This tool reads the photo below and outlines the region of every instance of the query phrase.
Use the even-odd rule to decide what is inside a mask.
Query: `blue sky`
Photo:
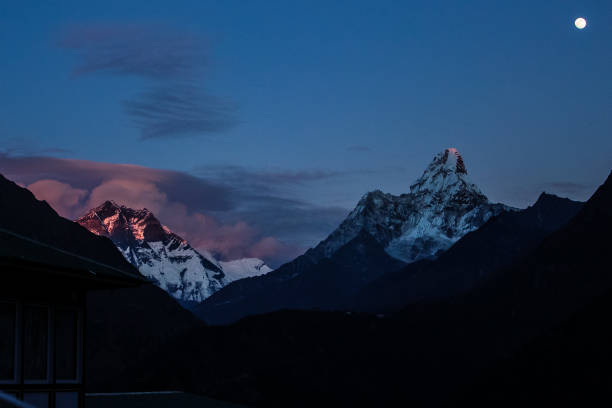
[[[0,140],[7,158],[46,156],[110,163],[126,163],[217,179],[230,172],[252,178],[277,197],[327,208],[348,209],[367,191],[377,188],[394,193],[406,192],[437,151],[454,145],[463,155],[471,177],[492,200],[524,207],[535,200],[542,190],[585,200],[612,169],[612,52],[612,3],[608,1],[518,1],[207,1],[1,2],[0,7],[0,47],[5,54],[0,69]],[[128,106],[151,107],[151,102],[166,101],[177,83],[187,83],[201,95],[213,98],[211,106],[196,106],[192,113],[206,115],[227,108],[232,116],[227,126],[199,126],[187,133],[184,126],[165,128],[162,136],[143,139],[143,114],[129,113]],[[98,35],[112,36],[110,41],[162,62],[176,55],[167,47],[157,50],[159,42],[184,46],[207,59],[203,66],[186,57],[190,73],[153,77],[139,66],[100,68],[79,72],[90,58],[105,56]],[[306,240],[319,240],[340,215],[335,215]],[[572,25],[576,17],[585,16],[590,24],[581,32]],[[57,178],[53,172],[42,169],[36,177]],[[153,98],[147,92],[164,88],[163,98]],[[228,213],[215,216],[235,222],[237,218]],[[13,178],[36,181],[14,172]],[[67,175],[60,181],[75,186]],[[244,186],[231,186],[243,192]]]

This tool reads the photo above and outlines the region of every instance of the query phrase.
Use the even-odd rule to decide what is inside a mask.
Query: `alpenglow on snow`
[[[449,247],[467,233],[477,229],[489,219],[503,211],[513,209],[505,205],[490,203],[488,199],[474,183],[470,182],[463,159],[456,148],[449,148],[436,155],[423,174],[410,188],[410,193],[397,196],[377,190],[364,195],[353,210],[336,230],[308,253],[315,259],[321,259],[330,256],[342,246],[358,235],[361,230],[365,230],[384,246],[387,253],[396,258],[409,263],[426,258],[432,258]]]
[[[111,201],[107,201],[75,221],[93,233],[110,238],[128,261],[138,268],[139,272],[178,300],[200,302],[233,281],[247,277],[262,275],[272,270],[261,259],[247,258],[224,262],[219,262],[209,253],[205,251],[200,252],[191,247],[188,242],[160,223],[158,219],[147,209],[134,210]]]

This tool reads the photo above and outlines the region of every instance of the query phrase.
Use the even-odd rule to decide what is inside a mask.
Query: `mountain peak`
[[[457,149],[453,147],[450,147],[435,155],[432,161],[429,165],[426,170],[431,172],[436,171],[449,171],[458,174],[467,174],[467,170],[463,158]]]
[[[102,213],[115,212],[128,213],[133,216],[136,215],[140,218],[144,218],[145,216],[150,215],[154,217],[152,213],[149,209],[145,208],[137,209],[129,207],[123,204],[120,204],[113,200],[106,200],[100,205],[90,210],[90,212]]]
[[[444,150],[444,156],[443,154],[445,166],[453,169],[457,173],[468,174],[462,157],[456,148],[452,147]]]
[[[107,200],[104,202],[96,207],[91,209],[90,212],[92,211],[99,212],[110,212],[120,210],[123,206],[120,205],[116,202],[112,200]]]
[[[562,199],[564,199],[554,194],[546,193],[548,192],[543,191],[539,196],[535,203],[532,205],[539,205],[543,203],[549,202],[555,200]]]
[[[476,185],[471,182],[468,176],[464,160],[456,148],[451,147],[437,154],[426,168],[423,174],[410,188],[411,193],[419,195],[436,200],[440,199],[447,200],[451,200],[459,199],[463,202],[467,197],[470,201],[485,202],[489,201],[486,197]]]
[[[220,263],[208,251],[198,252],[185,240],[160,223],[153,213],[147,209],[133,209],[110,200],[107,200],[99,206],[92,209],[84,216],[75,221],[95,234],[110,238],[126,259],[144,275],[175,298],[184,301],[200,302],[232,281],[246,277],[262,275],[272,270],[260,259],[242,259]]]
[[[435,173],[441,171],[450,172],[458,174],[467,174],[467,170],[463,158],[457,149],[453,147],[450,147],[435,155],[432,161],[427,168],[425,172]]]
[[[147,208],[139,209],[133,209],[115,202],[116,201],[108,200],[100,205],[92,209],[84,216],[75,221],[80,224],[95,234],[105,236],[114,240],[120,246],[128,246],[132,241],[137,240],[149,242],[165,242],[173,240],[183,243],[185,241],[171,232],[167,227],[163,226],[155,216]]]
[[[492,204],[477,186],[469,180],[464,160],[456,148],[451,147],[437,154],[419,179],[410,186],[410,193],[397,196],[377,190],[365,194],[340,226],[308,254],[316,261],[328,257],[356,236],[363,230],[372,235],[385,249],[389,255],[406,262],[412,262],[420,259],[434,257],[441,251],[445,250],[465,234],[478,228],[491,217],[511,208],[498,204]]]

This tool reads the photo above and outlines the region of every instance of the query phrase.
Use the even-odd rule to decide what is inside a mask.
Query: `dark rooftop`
[[[49,245],[2,228],[0,228],[0,262],[18,262],[40,267],[57,272],[62,272],[76,278],[83,278],[91,280],[106,280],[118,282],[129,282],[135,284],[149,282],[139,274],[135,268],[120,268],[108,265],[98,261]]]
[[[164,391],[160,392],[120,393],[96,394],[86,394],[86,404],[88,408],[150,408],[173,407],[189,408],[193,407],[204,408],[238,408],[243,406],[227,402],[216,400],[202,396],[182,392]]]

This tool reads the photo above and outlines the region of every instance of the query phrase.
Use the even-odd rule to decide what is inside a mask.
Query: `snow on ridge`
[[[264,274],[272,270],[262,260],[250,258],[221,263],[208,251],[198,252],[185,240],[160,223],[148,209],[135,210],[112,201],[107,201],[75,221],[95,234],[109,237],[128,261],[138,268],[141,274],[175,298],[184,301],[201,302],[232,281],[246,277]]]
[[[313,249],[308,252],[316,261],[329,256],[364,230],[374,237],[385,249],[388,254],[406,262],[413,262],[425,258],[433,258],[442,251],[447,249],[465,234],[478,228],[490,218],[510,208],[504,205],[490,203],[488,199],[476,185],[470,181],[463,159],[456,148],[448,148],[436,155],[420,177],[410,187],[410,193],[397,196],[377,190],[365,194],[339,227]]]
[[[219,263],[227,278],[230,282],[249,277],[260,276],[272,271],[272,269],[265,264],[261,259],[255,258],[243,258],[230,261],[222,261]]]

